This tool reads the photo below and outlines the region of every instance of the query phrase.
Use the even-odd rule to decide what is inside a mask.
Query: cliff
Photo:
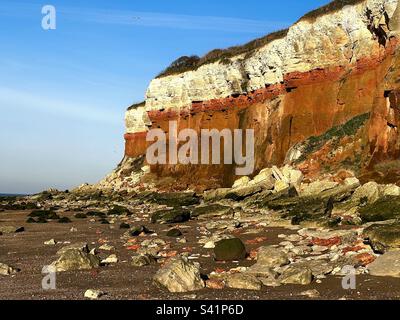
[[[382,182],[400,182],[400,142],[398,128],[400,124],[399,35],[399,0],[348,0],[333,2],[306,15],[288,29],[275,33],[242,46],[221,50],[215,50],[201,59],[183,59],[161,74],[150,83],[144,103],[130,107],[126,114],[126,145],[124,165],[128,159],[142,159],[146,151],[146,133],[151,128],[161,128],[168,133],[168,121],[177,120],[179,129],[190,128],[199,132],[203,128],[218,129],[255,129],[255,173],[266,167],[288,163],[297,166],[307,176],[312,178],[323,173],[345,168],[352,171],[362,180],[378,180]],[[176,189],[196,188],[203,189],[231,186],[236,177],[233,165],[179,165],[155,165],[150,167],[151,173],[141,174],[148,181],[153,181],[160,187],[170,187],[172,182]]]

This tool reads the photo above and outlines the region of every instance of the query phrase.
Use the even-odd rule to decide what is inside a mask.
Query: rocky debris
[[[132,227],[129,231],[128,234],[130,236],[136,237],[136,236],[149,234],[153,233],[153,232],[149,230],[146,226],[141,225],[141,226]]]
[[[107,251],[111,251],[115,249],[114,246],[109,245],[109,244],[106,243],[104,244],[103,245],[99,247],[99,250]]]
[[[123,206],[115,206],[109,210],[107,214],[110,216],[118,216],[127,215],[131,215],[131,211],[127,208]]]
[[[304,186],[301,193],[302,196],[313,196],[318,195],[323,192],[329,190],[333,189],[339,186],[339,183],[337,182],[326,180],[319,180]]]
[[[377,252],[383,253],[392,249],[396,249],[400,248],[400,222],[394,222],[387,224],[374,224],[366,228],[363,233],[364,238],[368,240],[372,248]]]
[[[24,232],[25,230],[25,228],[24,227],[6,226],[0,226],[0,233],[3,234],[10,234]]]
[[[308,267],[291,266],[285,270],[281,275],[278,280],[283,284],[290,284],[309,285],[312,281],[313,277],[312,272]]]
[[[197,207],[192,211],[191,216],[192,218],[196,218],[196,217],[204,219],[207,219],[215,217],[233,217],[234,211],[231,207],[218,204],[212,204],[210,205],[206,205]]]
[[[261,266],[265,268],[271,268],[280,267],[289,263],[290,262],[288,256],[285,252],[278,248],[270,246],[259,247],[257,254],[257,263],[252,267],[258,266],[256,267]]]
[[[72,223],[72,221],[67,217],[61,217],[58,221],[58,223]]]
[[[57,243],[54,239],[50,239],[50,240],[44,242],[44,245],[56,245]]]
[[[218,188],[220,189],[209,190],[204,192],[203,197],[206,202],[213,202],[218,201],[224,199],[231,190],[231,188]]]
[[[251,179],[249,177],[245,176],[244,176],[240,178],[235,181],[232,187],[232,189],[234,189],[244,187],[248,185],[250,183]]]
[[[246,198],[259,193],[264,189],[262,185],[260,184],[256,184],[254,185],[248,185],[241,187],[233,189],[229,192],[227,194],[225,198],[230,199],[236,201],[240,201]]]
[[[2,263],[0,263],[0,275],[5,276],[13,275],[19,272],[21,270],[12,267],[6,264]]]
[[[51,266],[55,268],[56,272],[74,271],[81,270],[89,270],[97,267],[100,265],[100,261],[98,257],[91,254],[85,252],[79,249],[69,249],[64,251],[61,255],[58,260],[52,263]]]
[[[224,281],[217,279],[210,279],[206,281],[206,288],[212,289],[215,290],[221,290],[225,288],[225,284]]]
[[[154,262],[156,261],[154,257],[150,255],[146,254],[137,254],[133,256],[132,257],[131,265],[135,267],[141,267],[149,265]]]
[[[237,261],[245,259],[247,254],[245,246],[241,240],[237,238],[233,238],[231,239],[225,239],[218,241],[215,245],[214,251],[215,261]]]
[[[400,216],[400,197],[394,196],[388,196],[381,198],[366,206],[359,209],[361,218],[365,222],[371,222],[382,221],[399,218]]]
[[[45,223],[49,220],[60,220],[60,216],[54,211],[52,210],[33,210],[28,216],[30,223]]]
[[[63,255],[66,252],[72,249],[72,250],[76,250],[81,251],[85,253],[89,253],[90,251],[87,243],[85,242],[79,242],[61,248],[61,249],[58,250],[56,254],[59,256]]]
[[[174,208],[176,209],[165,210],[161,210],[154,213],[153,214],[151,218],[151,223],[158,223],[162,224],[173,223],[180,223],[188,221],[190,217],[191,212],[189,210],[181,208]]]
[[[104,292],[98,290],[89,289],[85,291],[84,296],[84,297],[92,300],[96,300],[100,298],[100,297],[104,295]]]
[[[122,222],[119,227],[121,229],[130,229],[131,228],[129,224],[124,222]]]
[[[172,229],[170,230],[166,233],[167,238],[168,237],[172,237],[176,238],[182,236],[182,232],[178,229]]]
[[[368,268],[370,275],[374,276],[393,277],[400,278],[400,250],[395,250],[386,253],[375,260],[375,261],[368,265]]]
[[[113,254],[109,256],[105,259],[101,261],[101,264],[107,265],[108,264],[113,264],[118,263],[118,257],[114,254]]]
[[[236,289],[253,290],[261,290],[262,286],[262,282],[255,277],[247,274],[238,273],[234,273],[236,274],[228,275],[225,281],[227,287],[230,288]]]
[[[86,219],[88,216],[84,213],[77,213],[73,216],[77,219]]]
[[[319,291],[315,289],[310,289],[312,290],[307,290],[302,292],[298,295],[303,296],[310,298],[318,298],[320,297],[320,293]]]
[[[171,259],[157,272],[153,279],[157,283],[174,293],[178,293],[201,290],[205,287],[205,284],[201,277],[200,272],[200,266],[190,261],[183,257],[179,256]]]
[[[195,205],[200,203],[199,197],[196,197],[195,193],[191,192],[184,192],[166,193],[162,193],[156,192],[150,194],[146,196],[146,200],[151,203],[155,203],[161,205],[165,205],[169,207],[179,207]]]
[[[355,190],[354,194],[353,194],[351,199],[354,203],[359,204],[361,203],[366,204],[371,204],[375,202],[379,199],[380,195],[380,191],[379,186],[376,182],[369,182]]]

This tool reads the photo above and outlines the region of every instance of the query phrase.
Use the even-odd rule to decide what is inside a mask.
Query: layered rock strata
[[[400,117],[399,52],[399,1],[395,0],[337,1],[302,18],[286,31],[255,49],[239,54],[221,58],[180,73],[157,77],[151,82],[146,94],[146,101],[129,109],[126,115],[127,130],[125,155],[133,159],[146,153],[146,132],[152,128],[160,128],[168,133],[169,121],[177,121],[178,129],[191,128],[198,132],[202,129],[255,129],[255,174],[263,168],[286,163],[296,164],[305,175],[317,176],[321,171],[344,167],[354,170],[359,177],[367,179],[399,181],[400,173],[400,144],[398,129]],[[158,178],[174,178],[180,188],[209,188],[231,186],[236,177],[234,165],[178,165],[151,165],[151,173]]]

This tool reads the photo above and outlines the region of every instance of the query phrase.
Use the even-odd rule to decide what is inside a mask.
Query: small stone
[[[215,244],[214,241],[210,241],[206,242],[204,246],[202,247],[206,249],[211,249],[215,248]]]
[[[50,240],[46,241],[43,243],[46,245],[55,245],[58,243],[53,239]]]
[[[21,270],[12,267],[6,264],[2,263],[0,263],[0,275],[5,276],[13,275],[19,272]]]
[[[206,281],[206,287],[210,289],[219,290],[224,289],[225,285],[225,284],[222,280],[214,279],[210,279]]]
[[[104,244],[98,248],[100,249],[98,250],[110,251],[114,250],[114,247],[108,244]]]
[[[73,227],[70,229],[70,232],[76,232],[79,230],[77,228]]]
[[[174,237],[176,238],[182,236],[182,232],[178,229],[172,229],[168,231],[166,235],[168,237]]]
[[[138,254],[134,256],[132,256],[132,258],[131,265],[135,267],[141,267],[149,265],[153,262],[155,262],[155,260],[153,256],[144,254]]]
[[[101,264],[110,264],[117,263],[118,261],[118,257],[114,254],[111,255],[105,259],[101,261]]]
[[[94,300],[98,299],[105,294],[101,291],[99,290],[95,290],[89,289],[84,293],[84,297],[89,299]]]
[[[220,261],[234,261],[241,260],[245,259],[247,254],[246,249],[243,243],[240,239],[236,238],[230,239],[225,239],[218,241],[215,245],[214,252],[215,256],[215,260]]]
[[[304,291],[300,293],[300,296],[305,296],[309,298],[319,298],[320,296],[320,294],[318,290],[314,289],[310,290]]]
[[[123,222],[121,223],[119,228],[122,229],[130,229],[130,225],[127,223]]]

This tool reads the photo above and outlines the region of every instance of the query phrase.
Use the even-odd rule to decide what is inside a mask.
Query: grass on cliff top
[[[128,111],[136,109],[140,107],[144,107],[145,105],[145,101],[138,103],[132,105],[127,109]]]
[[[183,56],[174,61],[172,64],[159,74],[156,78],[160,78],[171,75],[183,73],[189,71],[194,71],[204,65],[219,61],[224,64],[229,64],[232,57],[243,54],[249,56],[256,50],[275,40],[284,38],[287,34],[289,29],[284,29],[266,35],[262,37],[249,42],[243,45],[235,46],[225,49],[214,49],[202,57],[196,56]],[[328,4],[308,13],[297,21],[308,21],[313,22],[316,18],[339,10],[348,5],[354,5],[362,2],[366,0],[334,0]]]

